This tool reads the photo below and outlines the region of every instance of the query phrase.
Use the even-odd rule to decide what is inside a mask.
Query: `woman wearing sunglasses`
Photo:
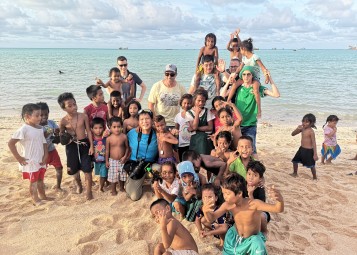
[[[150,92],[148,100],[148,106],[151,111],[156,115],[162,115],[165,119],[168,127],[174,127],[175,125],[174,120],[176,115],[179,113],[180,109],[179,102],[182,95],[186,93],[185,88],[176,81],[177,73],[177,67],[173,64],[169,64],[165,66],[164,78],[153,85]]]
[[[156,133],[153,127],[153,113],[149,110],[140,110],[138,113],[139,125],[138,127],[130,130],[127,134],[129,145],[131,151],[130,162],[137,162],[144,161],[142,169],[135,174],[135,176],[129,176],[126,184],[125,189],[130,199],[134,201],[139,200],[142,195],[142,187],[145,177],[145,166],[149,164],[157,161],[158,153],[158,146]]]

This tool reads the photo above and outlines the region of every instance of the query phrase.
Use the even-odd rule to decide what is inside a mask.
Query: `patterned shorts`
[[[114,160],[110,158],[109,159],[109,166],[110,164],[108,171],[108,181],[114,183],[118,182],[118,180],[121,181],[126,181],[127,179],[127,174],[123,168],[124,164],[121,163],[120,160]]]

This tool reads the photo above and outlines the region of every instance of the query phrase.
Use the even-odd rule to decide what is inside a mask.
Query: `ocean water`
[[[72,92],[75,96],[81,110],[90,102],[85,93],[86,87],[95,83],[95,76],[107,82],[109,69],[116,66],[116,58],[121,55],[126,56],[129,64],[128,69],[138,74],[148,87],[142,107],[147,107],[147,99],[151,86],[156,82],[163,78],[164,66],[169,63],[175,63],[178,68],[178,75],[177,80],[188,89],[194,72],[198,50],[129,50],[107,49],[0,49],[0,86],[2,98],[0,105],[1,116],[20,116],[22,105],[31,102],[46,101],[50,107],[50,118],[58,119],[65,114],[57,104],[57,96],[63,92]],[[344,50],[259,50],[254,52],[260,56],[265,66],[270,70],[271,74],[281,93],[281,97],[277,99],[267,97],[262,100],[262,121],[268,122],[299,123],[304,115],[310,112],[316,114],[318,126],[323,124],[329,114],[335,114],[342,119],[338,125],[349,126],[356,126],[357,94],[357,51]],[[220,49],[220,58],[224,58],[229,66],[229,55],[226,50]],[[65,73],[59,75],[59,70]]]

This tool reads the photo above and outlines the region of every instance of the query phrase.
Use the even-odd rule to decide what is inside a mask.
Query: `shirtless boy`
[[[160,243],[156,246],[154,251],[154,255],[177,255],[181,254],[194,255],[198,255],[198,249],[194,239],[188,230],[177,220],[173,217],[171,212],[171,208],[169,204],[166,200],[162,199],[158,199],[151,204],[150,209],[152,214],[155,219],[156,223],[160,224],[162,243]]]
[[[107,89],[108,94],[110,94],[114,91],[118,91],[122,93],[122,82],[120,78],[120,70],[116,67],[110,69],[109,74],[110,80],[106,83],[105,83],[100,79],[96,78],[96,84],[99,86],[101,86]]]
[[[78,107],[72,93],[66,93],[59,94],[58,101],[61,108],[68,114],[60,120],[60,127],[61,143],[66,145],[67,167],[67,171],[69,175],[73,175],[77,184],[78,193],[82,193],[83,190],[79,173],[79,169],[85,173],[86,189],[86,194],[87,200],[93,199],[92,190],[92,176],[91,159],[89,155],[93,155],[93,140],[88,117],[86,114],[77,112]],[[71,138],[68,142],[64,141],[63,137],[70,134]]]
[[[124,191],[124,184],[127,179],[127,175],[123,167],[129,156],[130,151],[129,148],[127,136],[123,132],[123,125],[121,117],[112,117],[108,122],[111,134],[106,141],[106,165],[108,169],[108,181],[111,182],[111,191],[112,195],[117,195],[116,186],[119,180],[119,187],[120,191]]]
[[[316,172],[315,163],[318,159],[316,147],[316,143],[315,134],[312,128],[316,128],[315,124],[316,118],[313,114],[309,113],[304,116],[302,120],[302,125],[300,125],[293,131],[291,135],[294,136],[301,133],[301,145],[299,149],[292,160],[293,164],[293,173],[291,174],[293,177],[297,177],[298,163],[302,163],[304,167],[310,168],[315,181],[317,178]]]
[[[161,115],[156,115],[154,118],[154,122],[157,133],[159,156],[158,163],[161,164],[167,161],[171,161],[176,162],[176,160],[174,156],[173,146],[174,144],[178,144],[178,139],[171,134],[171,132],[167,131],[166,126],[165,118]]]
[[[225,178],[221,187],[225,201],[220,208],[215,211],[212,208],[212,204],[207,203],[202,208],[206,219],[210,222],[212,222],[226,212],[230,211],[234,217],[235,225],[229,229],[226,235],[224,243],[223,252],[224,255],[237,254],[267,254],[265,243],[265,236],[260,232],[261,222],[261,211],[272,212],[276,213],[283,212],[284,208],[283,198],[278,190],[273,187],[269,191],[271,199],[277,202],[274,204],[268,204],[260,200],[255,199],[251,199],[248,197],[245,178],[236,173],[232,173]]]

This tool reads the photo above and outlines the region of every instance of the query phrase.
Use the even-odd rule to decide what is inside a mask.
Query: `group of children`
[[[196,225],[201,237],[212,236],[218,237],[224,254],[266,254],[265,242],[268,223],[270,219],[269,212],[282,212],[284,208],[283,198],[278,190],[272,187],[267,190],[274,204],[265,203],[266,197],[264,185],[265,166],[254,158],[254,146],[252,137],[241,134],[240,126],[243,117],[235,105],[219,95],[212,99],[212,107],[206,105],[208,95],[206,90],[198,88],[193,95],[185,94],[181,97],[180,104],[181,110],[175,117],[175,128],[169,131],[164,117],[160,115],[154,115],[154,126],[157,137],[158,162],[160,166],[160,179],[153,180],[152,189],[158,199],[151,204],[150,209],[156,221],[161,227],[162,242],[155,249],[155,254],[198,254],[197,245],[189,232],[171,213],[176,212],[181,220],[186,219]],[[66,113],[57,127],[55,122],[49,119],[49,109],[46,103],[26,104],[22,110],[22,117],[25,123],[12,137],[9,142],[9,148],[22,168],[23,178],[30,180],[30,193],[34,203],[39,205],[46,196],[43,182],[47,164],[55,167],[57,180],[56,189],[60,191],[63,167],[54,143],[60,143],[66,146],[67,166],[67,173],[75,178],[78,194],[84,191],[78,170],[83,170],[85,176],[86,198],[92,200],[92,169],[99,178],[99,190],[104,192],[109,182],[112,195],[117,195],[117,183],[120,191],[124,191],[128,176],[124,169],[124,164],[128,161],[131,151],[126,134],[139,125],[137,116],[141,108],[140,103],[130,97],[132,88],[123,88],[116,68],[111,68],[110,73],[111,80],[105,84],[97,78],[97,85],[91,85],[85,90],[91,103],[84,108],[84,113],[79,112],[73,93],[62,93],[58,98],[59,105]],[[318,158],[314,130],[316,119],[314,115],[307,114],[300,125],[292,132],[293,136],[301,133],[301,146],[293,159],[294,171],[292,175],[297,176],[298,162],[311,169],[314,179],[317,179],[315,165]],[[232,34],[229,43],[232,58],[244,58],[237,75],[244,65],[252,65],[263,70],[265,77],[268,72],[258,57],[254,55],[251,40],[240,42],[238,29]],[[325,139],[322,150],[322,163],[330,163],[340,152],[336,139],[338,116],[330,115],[324,126]],[[198,70],[202,55],[213,55],[218,61],[218,52],[215,34],[207,34],[205,45],[201,50],[197,64]],[[252,85],[258,109],[258,117],[261,113],[259,89],[260,84],[258,75]],[[101,87],[107,88],[111,98],[106,104]],[[22,155],[15,149],[18,141],[24,148]]]

